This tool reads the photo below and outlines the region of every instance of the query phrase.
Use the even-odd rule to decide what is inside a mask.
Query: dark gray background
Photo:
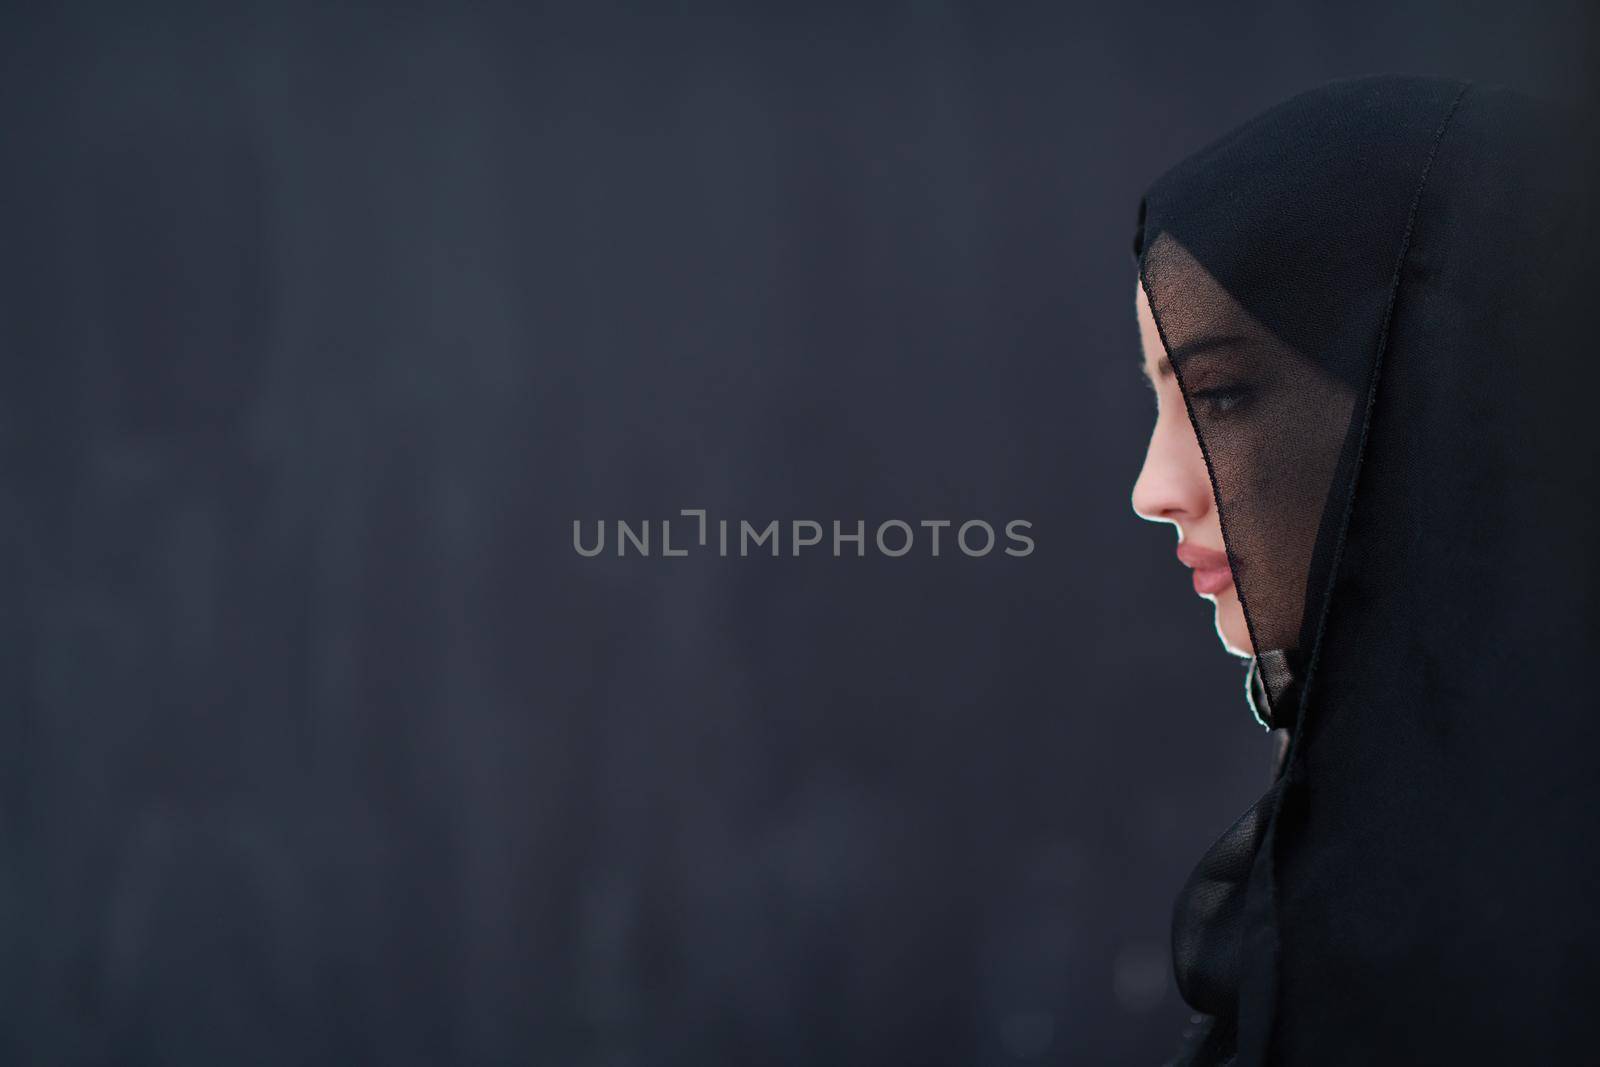
[[[1137,374],[1129,245],[1139,192],[1168,164],[1280,97],[1332,77],[1400,69],[1568,89],[1580,80],[1588,35],[1577,4],[1267,4],[1227,11],[1177,3],[576,7],[563,12],[369,6],[8,10],[0,34],[4,639],[1,644],[0,1062],[48,1064],[1151,1064],[1174,1050],[1185,1013],[1168,974],[1168,907],[1193,861],[1266,784],[1268,749],[1163,528],[1138,522],[1127,505],[1154,407]],[[570,521],[666,519],[687,506],[736,520],[1030,519],[1032,557],[578,558]]]

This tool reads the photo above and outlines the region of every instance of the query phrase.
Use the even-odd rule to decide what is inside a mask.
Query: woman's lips
[[[1192,577],[1193,585],[1196,593],[1203,596],[1219,594],[1232,585],[1232,574],[1227,568],[1204,570],[1196,569]]]
[[[1181,562],[1193,570],[1193,585],[1196,593],[1202,596],[1220,594],[1234,583],[1226,553],[1201,547],[1197,545],[1179,543],[1177,554]]]

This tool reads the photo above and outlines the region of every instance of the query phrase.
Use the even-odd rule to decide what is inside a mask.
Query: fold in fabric
[[[1278,796],[1298,692],[1296,657],[1283,650],[1269,650],[1250,659],[1246,688],[1252,713],[1270,731],[1273,747],[1270,787],[1209,847],[1179,892],[1173,912],[1171,936],[1175,978],[1185,1001],[1199,1012],[1177,1063],[1187,1067],[1228,1064],[1233,1060],[1241,969],[1247,886],[1256,855]]]

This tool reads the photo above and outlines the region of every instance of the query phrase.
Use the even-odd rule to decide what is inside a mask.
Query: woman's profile
[[[1272,108],[1172,168],[1148,189],[1138,210],[1136,307],[1145,369],[1159,412],[1131,502],[1142,518],[1173,524],[1196,592],[1212,601],[1223,647],[1248,661],[1249,706],[1279,742],[1268,790],[1206,852],[1179,894],[1173,918],[1173,964],[1181,993],[1196,1014],[1179,1061],[1197,1064],[1580,1062],[1600,1047],[1589,1020],[1600,988],[1600,724],[1592,677],[1600,647],[1600,433],[1592,417],[1600,379],[1585,326],[1595,245],[1586,138],[1564,111],[1498,87],[1396,75],[1332,82]]]

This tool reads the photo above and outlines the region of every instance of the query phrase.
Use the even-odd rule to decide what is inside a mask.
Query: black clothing
[[[1576,1062],[1598,1054],[1589,1018],[1600,984],[1599,712],[1589,670],[1600,658],[1600,438],[1590,430],[1600,397],[1600,368],[1585,330],[1595,253],[1588,128],[1568,112],[1498,88],[1433,79],[1384,77],[1332,83],[1277,106],[1171,169],[1144,196],[1135,245],[1143,285],[1207,462],[1235,580],[1255,649],[1252,704],[1264,724],[1291,732],[1287,753],[1266,793],[1209,850],[1180,894],[1174,918],[1174,964],[1184,998],[1202,1015],[1185,1062],[1256,1064]]]
[[[1269,692],[1294,693],[1296,680],[1291,673],[1296,658],[1290,650],[1272,650],[1251,658],[1246,685],[1251,708],[1274,735],[1274,760],[1270,788],[1208,850],[1181,890],[1174,909],[1172,939],[1175,976],[1185,1001],[1199,1010],[1186,1037],[1182,1064],[1231,1064],[1234,1050],[1240,960],[1247,881],[1266,821],[1276,800],[1292,725],[1292,707],[1285,698],[1268,711]]]

